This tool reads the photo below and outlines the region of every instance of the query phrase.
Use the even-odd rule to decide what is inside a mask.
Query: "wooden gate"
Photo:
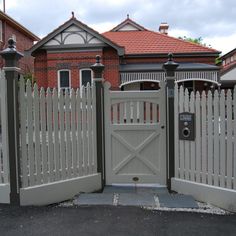
[[[164,82],[160,83],[161,89],[157,91],[109,91],[110,84],[106,82],[104,87],[105,117],[105,152],[106,184],[123,184],[127,183],[156,184],[166,184],[166,132],[165,128],[166,124],[165,97],[165,93]]]

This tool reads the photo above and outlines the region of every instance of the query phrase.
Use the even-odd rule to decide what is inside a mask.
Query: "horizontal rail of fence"
[[[21,178],[22,188],[49,183],[93,174],[97,172],[96,134],[96,110],[95,91],[94,87],[89,85],[76,90],[72,89],[68,90],[59,90],[47,88],[46,92],[43,88],[39,89],[35,83],[32,87],[30,81],[25,82],[22,77],[20,80],[20,94],[19,98],[20,104],[20,129],[21,151],[21,157],[20,161],[21,167]]]
[[[188,89],[184,90],[181,86],[179,90],[177,86],[175,88],[175,177],[181,179],[223,188],[232,189],[236,189],[236,104],[236,87],[232,93],[231,90],[225,91],[224,90],[211,92],[211,91],[199,93],[199,92],[189,94]],[[196,117],[195,121],[196,129],[196,134],[195,141],[185,141],[179,140],[178,114],[182,112],[190,112],[195,113]]]

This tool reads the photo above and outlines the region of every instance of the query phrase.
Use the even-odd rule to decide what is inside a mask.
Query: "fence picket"
[[[20,81],[20,120],[21,128],[20,132],[21,138],[21,163],[22,169],[21,167],[22,177],[22,186],[24,187],[28,187],[29,183],[28,176],[29,171],[28,168],[28,157],[26,139],[26,124],[27,120],[26,107],[25,88],[25,84],[23,76],[21,76]]]
[[[73,176],[76,177],[77,175],[77,164],[78,162],[77,157],[77,153],[76,136],[76,100],[75,93],[74,89],[71,89],[71,95],[70,93],[71,99],[70,97],[71,103],[71,129],[72,147],[72,168]]]
[[[97,138],[96,133],[97,135],[96,128],[96,91],[94,86],[92,86],[92,130],[93,134],[92,138],[93,146],[93,173],[96,173],[97,169],[97,147],[96,136]],[[118,123],[118,120],[117,121]]]
[[[66,179],[66,157],[65,140],[65,111],[64,107],[65,101],[63,93],[63,90],[60,90],[59,93],[59,115],[60,133],[60,153],[61,171],[61,177],[62,179]]]
[[[179,155],[180,163],[180,178],[183,179],[184,179],[184,141],[182,140],[180,140],[179,143],[180,157]],[[184,90],[182,86],[180,87],[179,96],[179,113],[183,112],[184,110],[183,111],[184,95]]]
[[[227,169],[226,167],[227,173],[227,188],[232,188],[232,167],[233,169],[232,163],[233,165],[232,158],[232,127],[232,96],[230,88],[227,92],[227,99],[226,103],[227,107]]]
[[[86,121],[87,117],[86,104],[86,94],[85,89],[86,88],[82,87],[82,132],[83,154],[83,175],[87,175],[88,171],[88,152],[87,135],[87,130]]]
[[[40,110],[41,132],[41,142],[42,168],[42,177],[43,183],[47,183],[48,181],[48,159],[47,144],[46,125],[46,106],[45,108],[46,101],[45,96],[45,92],[43,88],[41,88],[40,93]],[[21,102],[22,104],[22,101]]]
[[[81,127],[82,120],[81,111],[81,105],[82,107],[81,100],[81,94],[79,89],[77,89],[76,94],[76,110],[77,118],[76,123],[77,121],[77,154],[78,164],[77,162],[78,168],[78,172],[79,176],[81,176],[83,172],[83,158],[82,141],[81,136],[82,132]]]
[[[53,140],[52,123],[52,118],[53,120],[52,113],[52,96],[50,88],[48,88],[47,91],[46,99],[47,113],[47,133],[48,151],[48,164],[49,178],[50,182],[53,182],[54,180],[54,159],[53,144]]]
[[[204,90],[202,93],[201,105],[201,109],[202,115],[201,114],[202,120],[201,126],[202,136],[202,147],[201,145],[202,151],[202,183],[206,184],[208,182],[206,182],[207,164],[207,138],[206,134],[207,126],[206,106],[206,94]]]
[[[40,145],[40,125],[39,118],[40,114],[39,105],[39,100],[38,87],[36,83],[35,82],[33,90],[34,92],[33,106],[34,122],[34,136],[35,136],[34,140],[34,144],[35,148],[34,147],[35,156],[35,160],[36,178],[36,184],[40,184],[41,182],[41,164]]]
[[[55,179],[58,180],[60,179],[60,157],[59,140],[59,134],[58,129],[59,131],[58,120],[58,113],[59,109],[58,102],[59,104],[58,97],[58,93],[56,89],[54,87],[53,92],[52,99],[53,105],[52,103],[53,109],[53,125],[54,143],[54,149],[55,173]]]
[[[210,91],[208,91],[207,112],[207,119],[208,127],[207,131],[208,147],[208,154],[207,152],[208,158],[208,184],[211,185],[212,185],[212,181],[213,167],[213,142],[212,129],[213,131],[212,122],[212,92]]]
[[[190,167],[190,179],[191,181],[195,181],[195,170],[196,172],[195,165],[196,160],[195,153],[195,141],[192,141],[190,145],[190,154],[191,158],[189,159],[191,160]],[[194,92],[191,92],[190,99],[190,111],[191,113],[195,113],[195,101]]]
[[[67,178],[71,178],[72,174],[72,166],[71,149],[71,135],[70,122],[71,108],[69,92],[67,89],[65,92],[65,129],[66,147],[66,160],[67,174]]]
[[[201,123],[200,124],[201,120],[200,99],[200,94],[198,91],[196,94],[196,182],[200,182],[201,168],[201,135],[200,131]]]
[[[219,144],[219,94],[217,90],[215,90],[214,95],[214,101],[213,105],[214,109],[214,119],[213,117],[214,123],[214,151],[213,155],[214,173],[214,184],[215,186],[219,186],[219,151],[220,153]]]
[[[91,128],[92,118],[92,114],[91,105],[92,107],[91,98],[91,88],[89,83],[87,86],[87,131],[88,149],[88,173],[91,174],[92,172],[92,138],[91,134],[92,134]]]
[[[226,145],[225,136],[225,107],[226,103],[225,98],[225,91],[223,90],[221,90],[220,97],[220,187],[225,187],[225,179],[226,171],[225,173],[226,161],[226,148],[225,143]]]
[[[27,130],[28,138],[27,136],[28,149],[29,167],[29,178],[30,186],[34,185],[35,183],[35,175],[34,177],[35,171],[35,159],[34,155],[33,138],[33,106],[32,108],[33,104],[31,82],[28,80],[26,84],[26,94],[27,100],[26,98],[27,106]]]

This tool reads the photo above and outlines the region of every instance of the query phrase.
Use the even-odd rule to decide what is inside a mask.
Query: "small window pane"
[[[87,86],[87,84],[88,82],[91,86],[91,71],[89,70],[82,70],[82,74],[81,72],[82,78],[82,84],[83,86]]]
[[[68,88],[70,87],[69,78],[69,71],[60,71],[60,87],[63,88]]]

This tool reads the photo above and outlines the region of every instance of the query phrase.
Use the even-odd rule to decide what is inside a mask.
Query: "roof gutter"
[[[187,57],[218,57],[221,52],[217,51],[215,52],[204,52],[182,53],[174,53],[174,56],[175,58],[184,57],[182,56]],[[148,53],[143,53],[145,54],[125,54],[125,57],[128,58],[134,58],[147,57],[151,58],[149,57],[167,58],[168,54],[169,53],[156,53],[152,54]]]

